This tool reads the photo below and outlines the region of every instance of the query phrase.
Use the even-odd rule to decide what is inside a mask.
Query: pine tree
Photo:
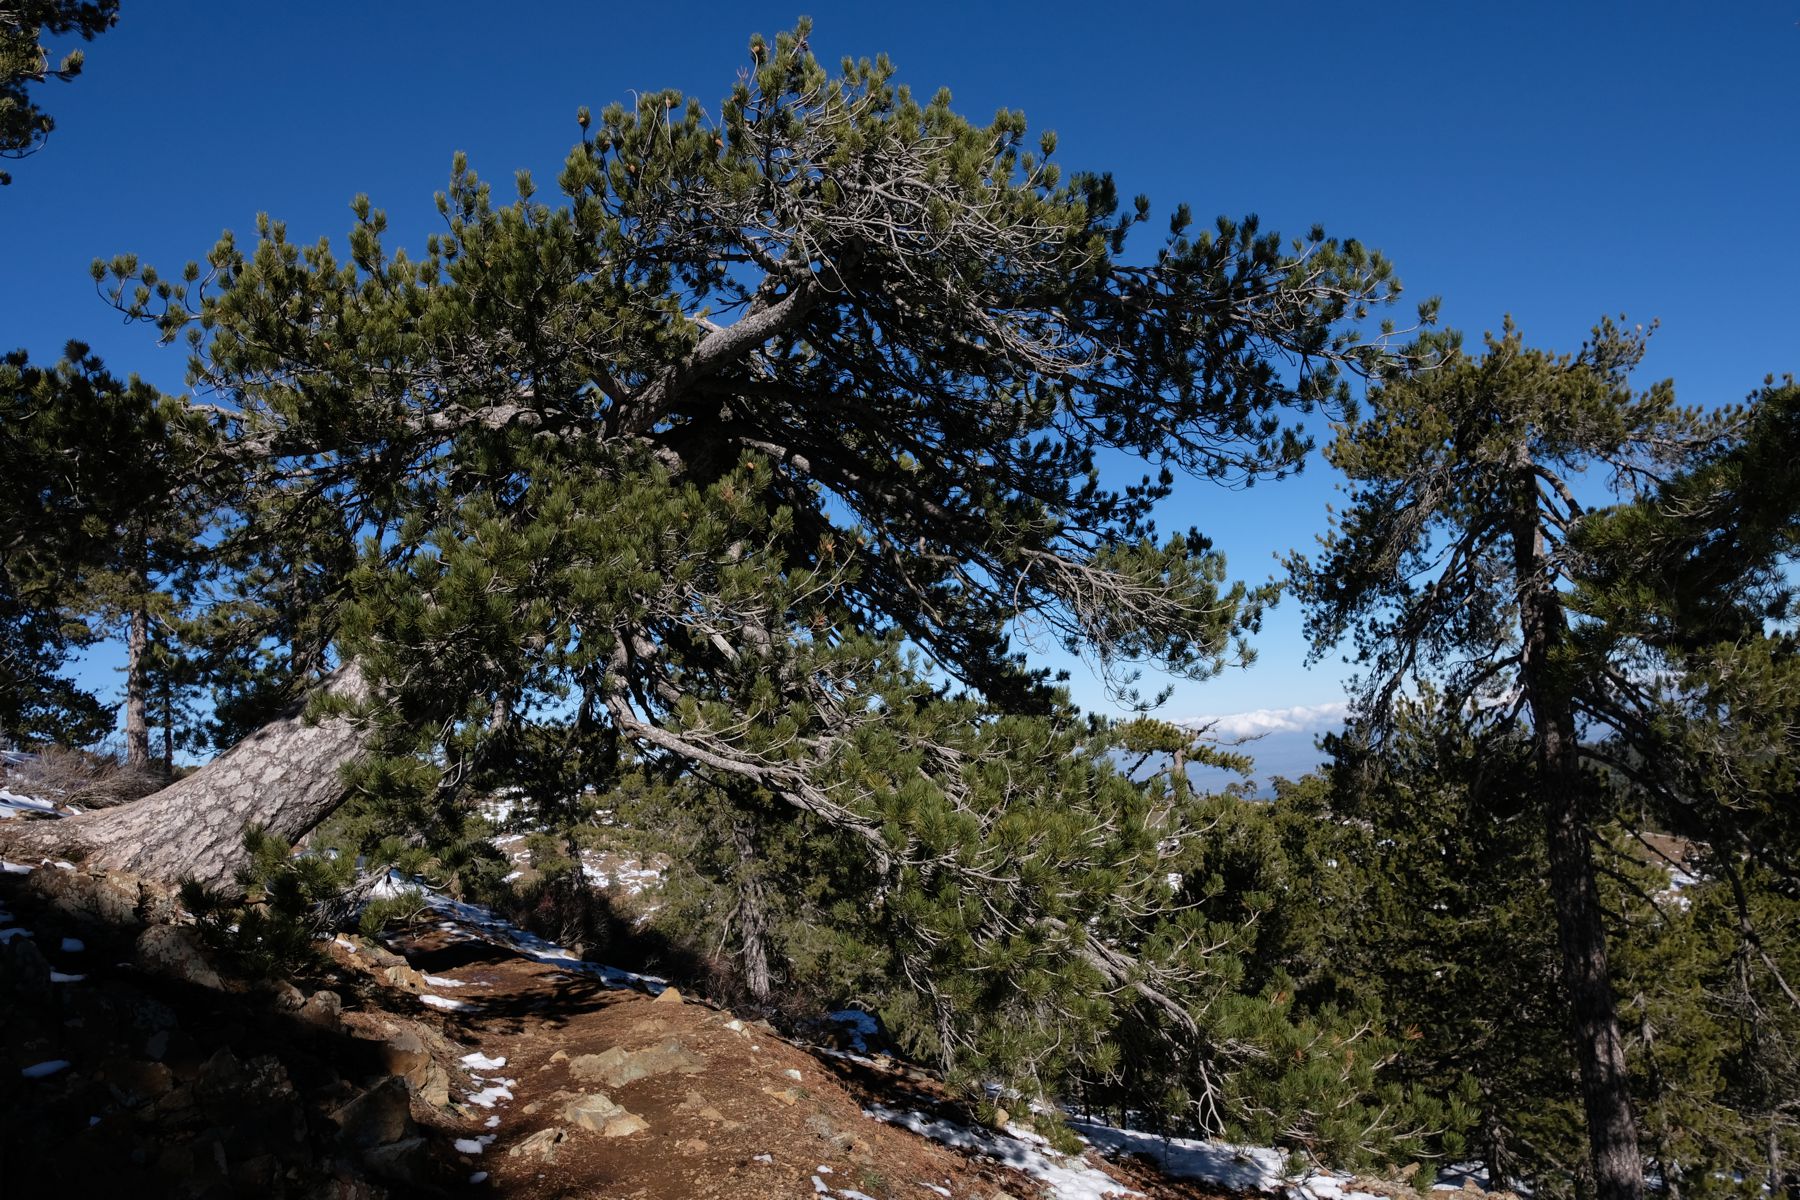
[[[195,378],[238,406],[189,405],[220,426],[224,461],[248,473],[247,521],[307,567],[311,648],[299,682],[317,684],[334,666],[323,647],[350,620],[342,539],[372,538],[371,570],[424,578],[440,550],[474,537],[560,556],[554,528],[564,513],[643,503],[653,527],[686,528],[681,510],[725,484],[759,508],[765,560],[816,576],[836,607],[816,619],[911,644],[937,672],[1010,709],[1047,711],[1051,693],[1007,642],[1013,616],[1116,664],[1150,657],[1202,676],[1229,660],[1261,597],[1225,581],[1222,562],[1200,533],[1160,534],[1150,515],[1181,472],[1238,482],[1293,470],[1305,444],[1287,417],[1342,391],[1342,374],[1383,354],[1348,324],[1396,294],[1388,264],[1357,244],[1314,236],[1293,249],[1249,220],[1195,233],[1183,207],[1153,256],[1125,255],[1126,240],[1149,221],[1147,200],[1123,206],[1109,177],[1060,173],[1047,135],[1033,151],[1016,113],[979,128],[954,115],[947,93],[921,105],[882,61],[851,63],[834,79],[811,57],[804,32],[754,44],[754,66],[713,118],[696,102],[661,92],[590,120],[562,172],[563,204],[541,203],[529,178],[508,208],[460,161],[440,205],[448,225],[418,260],[383,248],[384,217],[361,201],[347,257],[290,244],[278,224],[264,221],[253,249],[226,238],[202,267],[167,278],[129,258],[96,269],[126,309],[193,343]],[[771,767],[741,754],[717,728],[682,729],[680,696],[781,655],[789,614],[724,595],[713,617],[692,621],[679,585],[693,568],[630,550],[640,596],[611,610],[618,626],[579,625],[571,693],[628,740],[775,787],[785,804],[847,820],[805,783],[819,755]],[[493,629],[543,620],[524,646],[479,636],[442,660],[486,713],[542,669],[559,627],[501,598],[485,601]],[[99,819],[64,830],[112,860],[175,876],[233,853],[228,847],[116,841]],[[1147,460],[1151,472],[1137,484],[1108,485],[1099,464],[1115,451]],[[531,487],[538,476],[616,489],[610,494]],[[204,806],[211,782],[185,780],[180,803]],[[337,521],[328,539],[304,531],[321,508]],[[529,565],[516,575],[531,588],[550,571]],[[423,688],[423,678],[389,677],[380,687]]]
[[[128,814],[57,823],[105,863],[228,879],[246,817],[290,839],[331,811],[328,768],[354,756],[357,801],[431,839],[488,786],[528,782],[554,811],[629,789],[683,807],[700,840],[731,838],[694,872],[719,892],[747,979],[821,969],[821,947],[798,948],[796,916],[818,912],[908,1045],[963,1079],[997,1079],[1034,1098],[1076,1079],[1153,1079],[1167,1109],[1204,1127],[1274,1130],[1363,1153],[1410,1128],[1409,1107],[1380,1083],[1381,1041],[1355,1013],[1292,1018],[1291,993],[1246,971],[1235,921],[1185,901],[1167,876],[1212,880],[1200,836],[1216,822],[1183,778],[1129,779],[1111,760],[1135,735],[1083,717],[1008,641],[1019,619],[1116,667],[1146,658],[1199,677],[1231,660],[1265,597],[1235,583],[1200,532],[1160,533],[1151,516],[1180,473],[1241,483],[1295,470],[1306,446],[1293,422],[1386,352],[1352,327],[1398,290],[1382,258],[1316,231],[1293,247],[1248,220],[1194,233],[1185,207],[1149,257],[1125,247],[1150,214],[1101,175],[1064,176],[1015,113],[980,128],[897,85],[886,61],[848,63],[834,78],[811,57],[801,30],[752,47],[753,66],[713,118],[696,102],[662,92],[588,118],[550,206],[525,176],[504,208],[460,159],[439,207],[448,225],[417,260],[383,247],[384,217],[361,200],[345,261],[264,221],[250,250],[229,239],[175,279],[125,259],[96,269],[126,310],[193,346],[195,378],[237,406],[201,407],[249,482],[233,539],[305,575],[302,603],[269,606],[317,634],[294,673],[330,691],[311,716],[267,730]],[[1100,468],[1118,453],[1145,460],[1145,478],[1115,485]],[[772,884],[814,864],[826,879],[792,896]],[[145,832],[179,807],[182,844]],[[255,793],[280,764],[294,791]],[[1244,905],[1204,886],[1221,914]]]
[[[0,158],[24,158],[40,149],[54,128],[54,121],[28,94],[27,87],[53,78],[67,82],[80,74],[85,58],[81,50],[70,51],[53,67],[41,41],[45,35],[60,36],[74,33],[89,41],[116,23],[119,0],[10,0],[0,11]],[[0,170],[0,187],[11,183],[11,174]]]
[[[1796,781],[1792,763],[1800,746],[1800,658],[1790,624],[1795,595],[1790,566],[1800,542],[1800,391],[1790,379],[1756,392],[1729,440],[1689,471],[1588,523],[1579,541],[1585,557],[1578,602],[1602,618],[1590,634],[1597,650],[1633,663],[1637,675],[1658,685],[1632,712],[1646,761],[1621,762],[1650,818],[1695,846],[1687,912],[1703,964],[1685,1011],[1711,1024],[1713,1036],[1660,1039],[1678,1056],[1693,1058],[1696,1046],[1711,1052],[1701,1073],[1659,1096],[1684,1110],[1668,1139],[1686,1151],[1688,1186],[1703,1191],[1719,1176],[1759,1181],[1773,1191],[1796,1186],[1797,1131],[1792,1101],[1800,1082],[1800,1000],[1794,898],[1800,887],[1800,846],[1791,817]],[[1647,1029],[1667,1015],[1647,1014]]]
[[[1642,1195],[1642,1170],[1591,840],[1613,811],[1613,797],[1595,768],[1612,769],[1625,745],[1650,750],[1629,713],[1642,696],[1622,662],[1586,651],[1583,620],[1568,596],[1580,560],[1569,544],[1587,514],[1573,487],[1580,474],[1598,466],[1636,483],[1670,477],[1720,436],[1720,426],[1676,407],[1668,384],[1633,393],[1627,375],[1642,357],[1645,339],[1605,322],[1574,359],[1529,350],[1510,324],[1480,358],[1465,357],[1450,337],[1436,340],[1442,363],[1395,377],[1370,391],[1371,415],[1343,425],[1327,456],[1357,487],[1316,563],[1295,555],[1291,564],[1318,654],[1355,632],[1360,660],[1371,669],[1358,706],[1377,741],[1390,725],[1396,699],[1408,679],[1436,676],[1450,707],[1494,728],[1513,728],[1532,741],[1532,792],[1547,834],[1546,876],[1553,897],[1561,949],[1561,974],[1577,1049],[1596,1195],[1611,1200]]]

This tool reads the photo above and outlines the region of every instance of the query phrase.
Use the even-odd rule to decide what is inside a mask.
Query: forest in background
[[[362,200],[343,248],[292,245],[275,219],[171,272],[125,257],[95,264],[95,282],[118,311],[192,353],[187,394],[116,378],[77,341],[56,364],[13,353],[0,367],[0,732],[44,761],[110,731],[117,715],[66,677],[68,656],[104,637],[128,646],[123,769],[102,812],[0,829],[0,840],[190,883],[191,908],[246,937],[286,945],[388,864],[552,923],[603,955],[605,931],[579,865],[583,844],[616,838],[672,863],[660,927],[713,963],[705,986],[751,1006],[862,1004],[958,1086],[1111,1108],[1155,1127],[1299,1147],[1332,1162],[1471,1158],[1539,1195],[1735,1194],[1800,1188],[1793,638],[1796,385],[1769,378],[1740,405],[1680,406],[1671,383],[1636,380],[1647,331],[1604,320],[1576,355],[1539,351],[1509,325],[1477,347],[1438,325],[1430,303],[1397,322],[1399,281],[1381,254],[1316,228],[1297,239],[1120,195],[1109,175],[1061,171],[1054,141],[1009,112],[982,126],[902,85],[885,59],[819,64],[805,26],[763,41],[717,110],[669,91],[589,114],[548,201],[524,174],[503,204],[462,160],[436,204],[445,230],[412,255],[384,243],[386,216]],[[1286,563],[1318,654],[1351,650],[1363,673],[1329,766],[1259,802],[1193,788],[1187,765],[1238,766],[1234,754],[1156,717],[1094,718],[1013,644],[1023,618],[1132,685],[1136,664],[1203,678],[1241,655],[1274,591],[1232,582],[1203,530],[1159,527],[1175,479],[1276,481],[1300,464],[1312,412],[1332,420],[1327,459],[1352,488],[1325,544]],[[39,32],[101,34],[118,6],[40,2],[0,25],[0,147],[28,155],[51,127],[30,87],[81,68],[43,58]],[[519,895],[481,805],[514,796],[542,844],[531,894]]]

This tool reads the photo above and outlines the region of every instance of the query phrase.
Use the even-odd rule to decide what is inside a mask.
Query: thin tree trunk
[[[1533,718],[1537,784],[1547,823],[1549,882],[1557,923],[1564,982],[1571,1006],[1572,1030],[1598,1200],[1642,1200],[1642,1163],[1629,1092],[1628,1075],[1610,976],[1604,921],[1584,816],[1586,788],[1579,761],[1575,719],[1568,688],[1560,683],[1556,651],[1567,643],[1566,612],[1545,570],[1543,535],[1535,519],[1536,482],[1527,469],[1521,484],[1520,512],[1513,536],[1523,655],[1522,684]]]
[[[297,706],[194,773],[135,803],[57,821],[9,822],[0,834],[11,853],[21,856],[57,854],[81,858],[84,864],[128,871],[170,883],[192,878],[214,886],[229,886],[246,859],[243,830],[252,824],[290,841],[314,827],[340,804],[346,795],[339,771],[364,749],[370,732],[364,723],[339,716],[307,725]],[[339,669],[325,682],[328,694],[358,699],[366,695],[366,683],[353,662]]]
[[[174,730],[175,717],[172,680],[165,664],[159,690],[161,729],[161,757],[162,779],[166,782],[173,778],[173,763],[175,735]]]
[[[150,763],[146,678],[148,663],[149,618],[144,599],[140,595],[130,615],[127,641],[126,688],[126,718],[125,729],[127,766],[136,771],[147,771]]]
[[[747,989],[757,1004],[766,1003],[771,992],[771,976],[769,962],[767,908],[751,831],[745,823],[734,824],[733,834],[739,859],[738,884],[739,897],[736,918],[741,944],[741,962]]]

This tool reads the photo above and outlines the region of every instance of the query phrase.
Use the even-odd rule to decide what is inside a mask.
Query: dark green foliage
[[[68,653],[135,612],[154,617],[166,632],[179,607],[166,583],[189,570],[199,526],[185,481],[200,429],[189,413],[137,380],[118,381],[83,344],[71,341],[61,362],[49,369],[32,366],[23,352],[14,352],[0,362],[0,577],[0,730],[13,736],[46,737],[79,744],[105,731],[113,722],[97,699],[81,692],[55,673]]]
[[[237,972],[251,979],[284,978],[318,965],[322,960],[314,942],[328,926],[320,914],[345,891],[355,876],[353,861],[344,857],[311,854],[293,855],[290,845],[251,828],[244,837],[252,859],[239,878],[241,893],[227,894],[190,881],[180,891],[181,904],[194,916],[204,941],[228,960]]]
[[[42,44],[44,37],[77,34],[86,41],[111,27],[117,20],[118,0],[10,0],[0,11],[0,158],[22,158],[40,149],[54,128],[54,121],[28,93],[28,87],[53,78],[67,82],[80,74],[85,56],[78,49],[69,52],[53,66]],[[10,174],[0,170],[0,187],[11,182]]]

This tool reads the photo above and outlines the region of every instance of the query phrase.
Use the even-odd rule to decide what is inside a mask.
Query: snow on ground
[[[442,976],[422,975],[424,982],[434,987],[453,989],[469,986],[469,981],[458,980]]]
[[[500,1100],[513,1100],[514,1094],[510,1089],[517,1081],[510,1079],[488,1080],[482,1077],[476,1077],[477,1081],[487,1083],[481,1090],[470,1094],[466,1097],[468,1103],[484,1108],[493,1108]]]
[[[1067,1123],[1075,1133],[1108,1155],[1139,1154],[1158,1164],[1172,1178],[1200,1181],[1238,1190],[1278,1191],[1287,1176],[1285,1156],[1276,1150],[1195,1139],[1167,1138],[1137,1131],[1120,1129],[1071,1117]]]
[[[0,873],[15,874],[26,874],[32,871],[33,867],[29,865],[13,863],[0,858]]]
[[[911,1110],[896,1109],[877,1104],[865,1110],[868,1115],[961,1150],[985,1156],[1030,1175],[1047,1185],[1054,1200],[1109,1200],[1141,1194],[1081,1161],[1053,1150],[1037,1135],[1010,1129],[1006,1133],[975,1129]]]
[[[477,1051],[463,1056],[460,1061],[464,1066],[474,1070],[491,1070],[500,1068],[505,1066],[507,1061],[505,1057],[492,1058]]]
[[[617,859],[607,856],[601,859],[602,865],[595,865],[584,860],[582,867],[584,877],[591,883],[603,888],[615,887],[632,896],[638,895],[648,888],[659,885],[662,879],[662,871],[654,867],[644,865],[635,859]]]
[[[70,1061],[57,1059],[43,1062],[30,1066],[21,1069],[20,1074],[26,1079],[41,1079],[57,1073],[71,1066]]]
[[[54,803],[13,792],[0,786],[0,819],[8,819],[29,814],[57,816],[62,815]]]
[[[461,1011],[466,1010],[471,1006],[466,1002],[439,996],[432,994],[424,994],[420,996],[421,1003],[446,1011]]]
[[[385,897],[416,891],[426,905],[444,919],[439,927],[450,933],[485,941],[508,948],[534,961],[590,976],[611,987],[638,989],[653,995],[661,992],[667,985],[665,980],[587,961],[572,951],[511,924],[484,907],[450,898],[395,870],[373,890],[373,895]],[[445,1001],[459,1006],[464,1002]]]
[[[1286,1156],[1280,1150],[1199,1139],[1173,1138],[1114,1127],[1070,1116],[1067,1123],[1078,1136],[1107,1156],[1139,1155],[1153,1162],[1171,1179],[1193,1181],[1237,1192],[1283,1195],[1291,1200],[1382,1200],[1377,1195],[1355,1189],[1350,1176],[1315,1170],[1293,1175],[1288,1169]],[[1053,1200],[1110,1200],[1115,1197],[1142,1195],[1077,1158],[1055,1151],[1042,1136],[1014,1125],[1003,1131],[974,1128],[914,1111],[871,1105],[866,1114],[967,1152],[984,1156],[1031,1175],[1045,1184]],[[1438,1191],[1455,1191],[1469,1175],[1453,1168],[1434,1185]]]

